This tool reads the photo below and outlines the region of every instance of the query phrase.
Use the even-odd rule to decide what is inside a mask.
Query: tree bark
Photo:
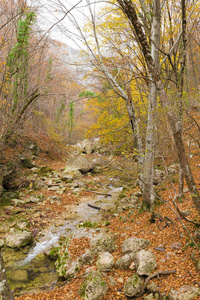
[[[165,109],[175,142],[177,152],[181,167],[183,171],[187,185],[192,197],[193,202],[197,210],[200,216],[200,195],[197,188],[192,174],[190,168],[186,154],[182,137],[179,121],[175,112],[170,107],[170,102],[166,91],[163,83],[161,80],[158,68],[155,66],[146,37],[143,31],[142,26],[138,19],[134,5],[131,0],[117,0],[126,17],[128,18],[133,27],[133,30],[137,37],[139,41],[140,45],[148,67],[149,73],[153,80],[156,86],[160,99],[161,106]]]
[[[1,250],[0,252],[0,299],[3,300],[13,300],[14,298],[11,291],[6,278],[6,273],[4,264],[3,259],[1,254]]]
[[[143,201],[151,206],[152,206],[155,200],[153,184],[154,174],[155,139],[155,127],[154,122],[155,116],[155,112],[157,105],[157,89],[152,77],[150,77],[149,101],[148,113],[148,117],[146,137],[146,143],[144,163],[142,178],[145,184],[142,195]],[[154,0],[153,17],[151,36],[151,53],[154,63],[157,68],[159,67],[159,59],[160,37],[160,22],[161,18],[160,13],[160,0]]]

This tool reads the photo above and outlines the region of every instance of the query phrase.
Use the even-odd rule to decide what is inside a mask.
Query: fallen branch
[[[181,212],[176,202],[177,197],[175,196],[173,200],[172,200],[174,205],[177,210],[177,211],[182,218],[188,222],[193,224],[194,225],[198,227],[200,227],[200,223],[195,222],[187,218],[186,217],[183,212]]]
[[[100,210],[105,210],[102,208],[94,205],[88,204],[89,207]]]
[[[147,277],[142,288],[140,292],[137,296],[138,297],[143,295],[148,284],[150,280],[156,277],[159,277],[161,275],[168,275],[176,273],[176,270],[168,270],[166,271],[158,271],[152,274]]]
[[[84,190],[84,191],[97,194],[99,195],[112,196],[111,194],[103,193],[90,190]]]

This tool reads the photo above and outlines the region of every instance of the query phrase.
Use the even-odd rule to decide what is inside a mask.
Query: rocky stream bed
[[[147,280],[157,268],[157,259],[153,252],[165,253],[165,246],[158,243],[154,249],[150,246],[152,242],[146,237],[136,237],[137,233],[128,233],[130,227],[123,233],[123,237],[109,230],[110,220],[114,217],[124,220],[119,214],[128,210],[132,214],[141,207],[140,193],[136,184],[136,163],[132,162],[127,169],[126,175],[117,164],[118,172],[122,171],[123,176],[117,176],[110,173],[102,172],[116,158],[92,153],[91,148],[86,151],[85,146],[68,159],[67,163],[63,161],[55,170],[51,167],[31,162],[29,167],[24,174],[26,185],[21,184],[21,188],[14,192],[5,192],[2,197],[0,211],[0,243],[10,285],[12,290],[16,296],[37,291],[41,289],[54,288],[61,280],[69,281],[73,278],[83,269],[86,279],[80,290],[81,299],[102,299],[106,294],[109,286],[117,284],[115,278],[110,275],[105,282],[105,273],[114,270],[126,270],[130,274],[125,283],[123,278],[118,278],[119,282],[123,283],[123,294],[127,297],[135,297],[147,291],[146,300],[158,299],[183,300],[198,299],[200,295],[200,289],[194,285],[183,286],[181,290],[172,289],[169,294],[164,292],[161,293],[159,287]],[[112,253],[117,247],[116,240],[121,240],[121,254],[116,260]],[[172,269],[157,272],[154,276],[175,274],[177,270]],[[163,179],[163,172],[156,172],[155,177],[156,184]],[[171,244],[171,249],[180,249],[179,241]],[[169,168],[170,173],[176,172],[176,165]],[[167,251],[165,255],[172,256],[171,252]],[[129,174],[129,170],[135,174]],[[132,193],[127,193],[130,189]]]

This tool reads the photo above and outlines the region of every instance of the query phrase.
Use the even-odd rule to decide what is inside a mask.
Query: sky
[[[83,28],[85,22],[89,15],[89,10],[88,12],[87,4],[88,0],[81,0],[83,1],[77,0],[28,0],[28,4],[31,6],[37,7],[38,9],[37,17],[39,26],[42,32],[45,32],[50,29],[50,34],[52,38],[61,41],[74,48],[78,50],[80,43],[76,37],[77,32],[72,24],[69,19],[69,16],[73,15]],[[72,10],[70,14],[66,15],[66,11]],[[94,0],[88,2],[97,2],[95,0]],[[77,4],[77,5],[74,9],[73,7]],[[75,42],[71,40],[74,38]],[[59,23],[58,21],[62,19]],[[65,15],[67,16],[64,18]],[[71,36],[71,38],[68,37]]]

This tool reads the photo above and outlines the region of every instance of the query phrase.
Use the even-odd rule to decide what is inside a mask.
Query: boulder
[[[122,246],[122,250],[123,254],[127,254],[132,253],[131,257],[132,256],[136,254],[136,253],[150,245],[150,241],[149,241],[145,239],[133,237],[130,237],[123,242]]]
[[[57,253],[57,259],[55,263],[56,270],[59,276],[64,277],[66,274],[66,270],[70,267],[71,257],[70,253],[68,252],[69,240],[68,238],[65,244],[61,247],[59,249]]]
[[[200,229],[199,228],[195,230],[195,233],[194,231],[195,236],[200,243]]]
[[[62,177],[61,175],[61,180],[66,182],[69,183],[76,179],[79,179],[81,176],[81,172],[79,170],[66,168],[64,171]]]
[[[90,273],[86,280],[83,284],[80,289],[81,296],[83,299],[84,300],[98,300],[102,299],[105,295],[108,289],[107,284],[103,279],[103,278],[99,271],[95,272],[95,271]]]
[[[154,300],[155,299],[153,293],[152,293],[148,295],[143,298],[143,300]]]
[[[28,279],[28,274],[26,270],[14,270],[16,271],[12,271],[9,275],[8,277],[11,281],[18,282],[26,282],[30,279]]]
[[[29,202],[33,203],[37,203],[36,204],[43,201],[44,199],[45,201],[45,197],[38,195],[31,195],[29,199]]]
[[[90,244],[92,248],[93,246],[93,251],[97,253],[100,252],[111,252],[115,250],[115,238],[113,235],[112,237],[104,233],[100,233],[90,240]]]
[[[108,252],[100,252],[96,264],[97,265],[97,269],[102,271],[112,269],[112,268],[114,264],[114,257]]]
[[[157,266],[156,261],[156,259],[153,253],[149,251],[141,250],[136,254],[135,259],[136,267],[138,275],[146,275],[146,276],[150,275],[153,270],[155,270],[156,266]]]
[[[48,187],[48,186],[43,180],[39,179],[38,179],[34,181],[34,188],[37,189],[44,189],[42,188],[47,189]]]
[[[25,230],[13,229],[8,233],[8,235],[6,238],[6,246],[9,246],[7,247],[18,249],[25,246],[30,244],[33,242],[33,238],[32,234],[29,230]]]
[[[97,141],[93,141],[95,142],[85,139],[81,141],[74,145],[74,149],[77,150],[78,154],[80,153],[91,154],[94,152],[95,152],[96,148],[98,148],[97,145],[98,145]]]
[[[72,158],[69,159],[65,167],[64,173],[70,172],[75,170],[80,172],[81,174],[85,174],[89,172],[93,171],[94,167],[94,162],[93,164],[92,160],[87,159],[85,156],[81,155],[80,156],[76,156]]]
[[[147,289],[149,292],[153,292],[154,293],[158,291],[158,287],[153,281],[151,282],[147,285]]]
[[[95,254],[92,250],[91,251],[90,249],[86,251],[80,258],[80,262],[83,264],[91,264],[93,262]]]
[[[122,209],[132,208],[136,208],[138,203],[138,199],[139,201],[138,197],[134,196],[129,196],[131,197],[125,197],[121,199],[119,203],[120,207],[124,208]]]
[[[163,179],[164,181],[165,173],[165,172],[161,170],[157,169],[154,170],[154,175],[153,184],[156,185],[157,185],[162,182]]]
[[[124,270],[128,269],[131,264],[131,257],[127,254],[125,254],[116,261],[115,266],[116,269],[120,269]]]
[[[32,169],[30,168],[34,167],[34,164],[32,162],[32,158],[26,156],[22,156],[21,158],[20,156],[20,161],[21,165],[25,168]]]
[[[133,297],[140,293],[141,289],[143,285],[144,279],[141,277],[136,273],[134,273],[131,278],[130,276],[124,286],[124,292],[127,297]]]
[[[200,296],[200,288],[194,287],[189,285],[185,285],[180,288],[176,290],[172,289],[170,290],[169,295],[169,300],[191,300],[198,296]]]
[[[82,266],[82,264],[79,258],[77,257],[76,259],[69,263],[67,269],[65,271],[65,275],[63,271],[62,277],[63,277],[67,280],[69,280],[75,277],[77,273],[78,273]]]
[[[170,174],[174,174],[178,172],[179,165],[176,163],[173,164],[167,168],[167,172]]]

